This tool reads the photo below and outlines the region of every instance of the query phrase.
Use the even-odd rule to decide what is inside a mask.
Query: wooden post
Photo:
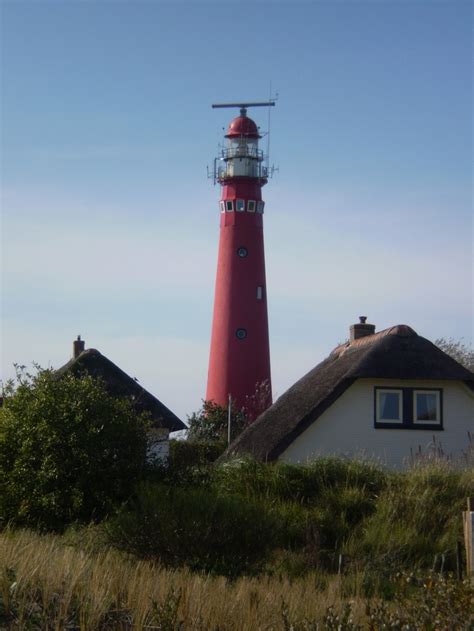
[[[340,575],[342,574],[343,564],[343,555],[341,554],[339,554],[338,563],[338,575]]]
[[[467,499],[467,511],[463,511],[463,522],[466,556],[466,576],[469,577],[474,578],[474,497]]]

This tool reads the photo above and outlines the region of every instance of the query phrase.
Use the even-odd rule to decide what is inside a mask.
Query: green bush
[[[244,573],[254,573],[262,568],[271,550],[279,545],[279,530],[277,516],[257,502],[235,496],[221,495],[208,489],[171,487],[161,484],[142,484],[138,490],[135,499],[122,508],[117,515],[106,524],[106,535],[109,542],[116,547],[144,558],[154,558],[171,567],[186,565],[190,568],[234,577]]]
[[[147,466],[144,478],[149,481],[178,486],[190,486],[203,488],[211,486],[214,476],[214,463],[223,452],[225,448],[225,443],[209,442],[196,442],[185,440],[169,440],[169,458],[166,466],[157,465]]]
[[[182,470],[190,467],[199,466],[205,466],[216,461],[218,457],[222,454],[226,447],[226,443],[206,443],[194,442],[186,440],[170,440],[169,467],[173,469]]]
[[[5,392],[4,406],[0,409],[0,516],[5,520],[21,525],[60,530],[73,521],[87,521],[103,517],[116,503],[122,501],[131,493],[144,465],[146,449],[146,422],[135,414],[129,401],[108,395],[102,382],[89,376],[75,377],[67,374],[58,379],[53,371],[38,369],[36,376],[19,371],[16,383],[9,383]]]
[[[226,444],[228,436],[228,410],[212,401],[203,401],[202,409],[190,415],[187,420],[189,429],[188,434],[188,439],[193,442],[213,442]],[[250,422],[244,410],[232,410],[231,429],[231,439],[236,438]]]
[[[282,463],[266,464],[250,459],[239,459],[220,465],[216,472],[216,484],[228,492],[257,497],[261,497],[296,502],[309,506],[326,505],[328,492],[333,494],[333,503],[340,490],[346,488],[357,488],[362,490],[367,499],[374,501],[385,485],[389,474],[382,468],[370,462],[330,457],[318,459],[305,465],[294,465]]]
[[[447,561],[446,568],[454,566],[454,552],[457,541],[462,540],[462,528],[461,513],[464,508],[465,498],[474,495],[474,472],[470,470],[458,470],[447,463],[439,461],[418,466],[401,474],[392,474],[386,488],[377,500],[375,512],[365,520],[355,532],[348,546],[348,550],[355,557],[365,560],[371,564],[377,563],[382,566],[389,564],[393,567],[427,567],[432,564],[435,555],[445,554]]]

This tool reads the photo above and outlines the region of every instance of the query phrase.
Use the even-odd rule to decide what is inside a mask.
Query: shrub
[[[216,482],[224,491],[251,496],[297,502],[309,506],[326,505],[329,493],[333,505],[340,491],[346,488],[359,488],[368,501],[373,502],[385,485],[389,474],[382,468],[371,462],[344,459],[332,457],[318,459],[305,465],[296,465],[281,463],[268,464],[249,459],[239,459],[220,465],[216,472]]]
[[[103,517],[115,503],[121,501],[129,495],[143,467],[146,450],[146,422],[135,414],[129,401],[108,395],[102,382],[89,376],[75,377],[67,374],[58,379],[53,371],[39,369],[34,376],[19,370],[16,383],[11,383],[6,387],[4,406],[0,410],[0,515],[6,520],[48,529],[59,529],[76,520],[83,521]]]
[[[253,573],[262,568],[271,550],[279,544],[279,530],[276,516],[266,509],[258,502],[234,496],[221,495],[208,489],[170,487],[162,484],[142,484],[138,490],[135,499],[122,509],[106,526],[108,541],[116,547],[145,558],[156,558],[169,567],[186,565],[195,570],[202,570],[234,577],[244,573]]]
[[[184,440],[169,440],[169,458],[166,466],[154,464],[146,467],[144,478],[151,482],[159,482],[171,485],[201,487],[207,487],[212,483],[214,472],[214,462],[223,452],[225,448],[225,443],[209,442],[195,442]]]
[[[188,439],[193,442],[208,442],[227,443],[228,433],[228,413],[227,408],[221,406],[212,401],[203,401],[202,408],[188,417]],[[233,410],[231,422],[231,438],[233,439],[238,436],[249,423],[247,416],[243,410]]]
[[[421,566],[426,567],[433,563],[435,554],[453,553],[457,542],[462,538],[461,513],[464,507],[465,498],[474,494],[474,474],[471,470],[459,471],[445,462],[433,462],[412,469],[402,474],[393,474],[386,488],[377,500],[375,512],[365,520],[360,529],[355,532],[348,548],[353,555],[366,560],[372,565],[376,559],[380,565],[390,564],[395,567]],[[451,554],[446,567],[453,566],[454,556]]]

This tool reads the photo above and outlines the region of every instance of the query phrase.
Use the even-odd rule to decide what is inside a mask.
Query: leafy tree
[[[195,442],[222,442],[227,444],[228,436],[228,409],[217,404],[213,401],[204,401],[201,409],[188,417],[188,440]],[[244,406],[239,409],[232,409],[231,422],[231,440],[235,439],[240,433],[271,405],[271,389],[268,380],[256,384],[254,393],[246,397]]]
[[[0,410],[0,516],[19,524],[27,524],[48,529],[60,529],[72,521],[83,521],[103,517],[115,502],[125,499],[129,494],[144,465],[146,450],[146,421],[142,416],[137,416],[128,400],[114,398],[107,393],[103,382],[86,375],[79,377],[66,374],[60,378],[51,370],[44,370],[37,366],[37,373],[33,375],[26,373],[23,367],[17,368],[17,380],[9,382],[5,389],[4,405]]]
[[[457,341],[452,338],[447,339],[445,338],[437,338],[434,343],[442,350],[468,369],[474,372],[474,349],[465,344],[462,339]]]
[[[227,443],[228,431],[228,410],[212,401],[204,401],[201,409],[188,417],[188,423],[189,429],[188,436],[188,440],[198,442],[220,442]],[[248,419],[242,410],[237,410],[232,412],[231,421],[231,439],[234,439],[245,427],[248,423]]]

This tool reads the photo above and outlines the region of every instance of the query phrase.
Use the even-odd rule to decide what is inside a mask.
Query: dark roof
[[[75,375],[86,373],[94,377],[102,378],[109,393],[114,396],[127,396],[132,398],[134,407],[137,412],[149,412],[154,427],[163,427],[173,431],[187,429],[184,423],[160,401],[147,391],[133,378],[127,374],[96,349],[87,349],[56,371],[59,376],[69,372]]]
[[[426,339],[417,335],[415,331],[406,325],[398,325],[377,333],[340,345],[333,350],[331,354],[292,386],[230,445],[224,456],[249,454],[260,460],[274,460],[334,402],[358,378],[462,380],[474,391],[474,374]]]

